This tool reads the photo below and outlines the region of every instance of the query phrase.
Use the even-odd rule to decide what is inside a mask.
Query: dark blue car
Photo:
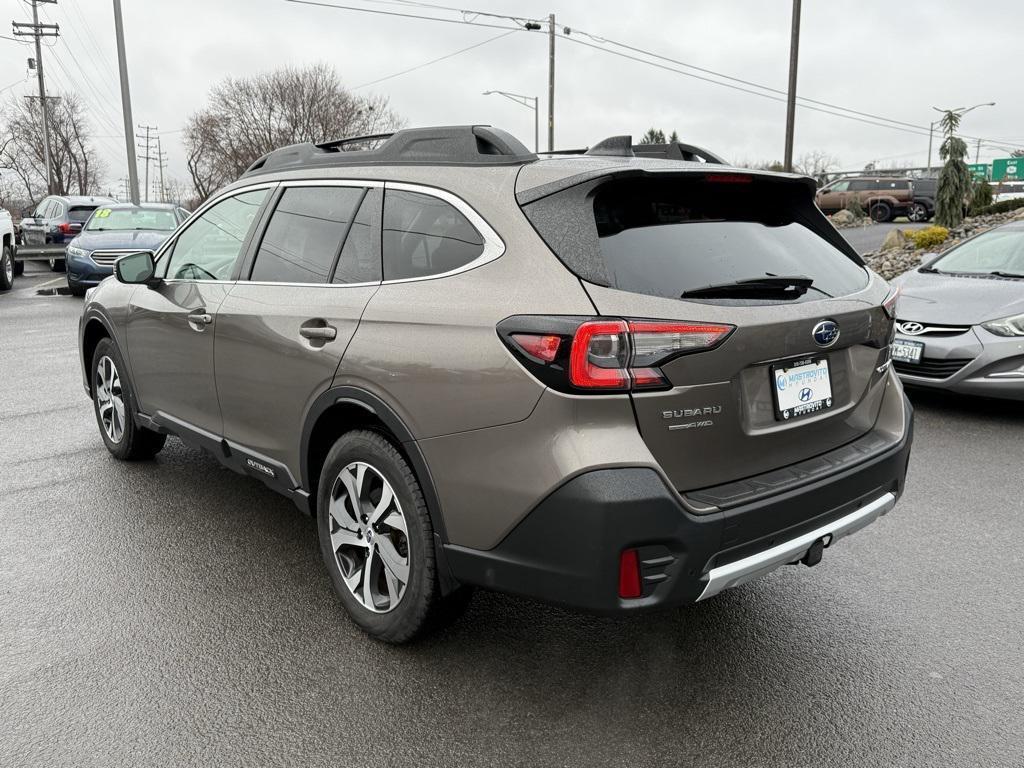
[[[73,295],[84,295],[85,291],[113,273],[113,263],[122,256],[141,251],[155,252],[189,215],[184,209],[170,204],[146,203],[135,205],[128,203],[113,203],[96,209],[89,218],[81,232],[68,246],[66,252],[66,266],[68,287]]]

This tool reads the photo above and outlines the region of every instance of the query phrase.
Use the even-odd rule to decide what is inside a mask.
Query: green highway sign
[[[973,176],[976,180],[987,180],[990,175],[990,169],[988,164],[978,163],[973,164],[968,164],[968,168]]]
[[[992,163],[992,181],[1015,180],[1019,180],[1024,179],[1024,158],[1002,158],[1000,159],[994,159]]]

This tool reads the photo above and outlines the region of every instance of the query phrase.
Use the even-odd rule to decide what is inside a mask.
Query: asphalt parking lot
[[[1024,766],[1024,492],[1021,470],[1024,406],[916,395],[916,438],[907,493],[893,514],[829,550],[820,566],[790,568],[691,608],[624,620],[598,619],[500,595],[479,594],[458,624],[411,647],[393,648],[367,639],[344,615],[321,565],[314,524],[288,501],[172,439],[154,463],[124,464],[107,455],[81,386],[75,342],[81,299],[36,294],[54,275],[34,267],[0,298],[0,660],[0,766],[122,765],[567,766]]]

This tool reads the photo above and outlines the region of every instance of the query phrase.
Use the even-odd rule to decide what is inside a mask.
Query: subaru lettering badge
[[[816,325],[812,332],[813,339],[818,346],[823,347],[830,347],[837,341],[840,335],[840,330],[838,325],[835,321],[829,320],[823,320]]]

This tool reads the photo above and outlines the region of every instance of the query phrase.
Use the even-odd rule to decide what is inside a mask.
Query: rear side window
[[[71,221],[82,222],[86,222],[97,206],[72,206],[69,211],[68,217]]]
[[[849,294],[867,285],[866,271],[796,218],[800,209],[793,188],[763,189],[756,183],[706,183],[698,180],[612,182],[599,188],[593,202],[600,251],[611,286],[627,291],[677,299],[682,292],[713,285],[768,276],[805,276],[815,281],[803,300]]]
[[[461,268],[478,258],[484,251],[484,239],[461,212],[445,201],[433,196],[404,190],[388,190],[385,196],[382,243],[385,280],[407,279],[441,274]]]
[[[292,187],[285,189],[272,215],[257,253],[250,279],[254,281],[307,283],[327,283],[358,207],[365,193],[365,188],[329,186],[325,187]]]
[[[877,184],[873,181],[867,180],[854,180],[850,182],[849,189],[851,191],[863,191],[875,189],[877,188]]]

